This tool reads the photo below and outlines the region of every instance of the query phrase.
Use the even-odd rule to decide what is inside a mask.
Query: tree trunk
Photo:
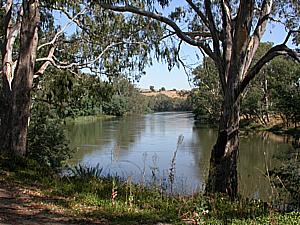
[[[267,123],[266,125],[270,122],[269,113],[269,101],[268,86],[268,80],[266,78],[264,79],[263,88],[264,96],[263,96],[265,108],[265,114]]]
[[[23,0],[23,15],[20,32],[20,41],[19,54],[15,68],[8,72],[4,69],[3,73],[2,102],[3,105],[1,114],[0,133],[0,146],[3,150],[16,155],[25,155],[26,151],[27,132],[30,114],[30,104],[31,100],[30,93],[32,87],[36,55],[38,40],[38,26],[40,19],[38,0]],[[12,49],[6,48],[4,54],[12,54]],[[3,65],[12,64],[12,62],[3,61]],[[7,57],[3,57],[4,61]]]
[[[225,94],[224,99],[222,112],[220,120],[219,127],[218,135],[216,143],[213,148],[211,154],[210,163],[210,167],[208,181],[206,187],[206,193],[224,193],[228,195],[233,198],[235,198],[237,194],[238,189],[237,166],[237,158],[238,154],[239,138],[238,134],[239,130],[239,123],[240,101],[238,97],[235,101],[234,88],[229,88]]]

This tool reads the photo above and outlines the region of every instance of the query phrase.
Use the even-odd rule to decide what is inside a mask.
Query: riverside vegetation
[[[160,223],[183,224],[299,224],[300,220],[300,214],[296,212],[281,212],[272,208],[270,204],[258,200],[254,200],[239,198],[231,200],[226,197],[221,195],[211,196],[205,196],[200,193],[194,194],[190,196],[182,196],[174,194],[168,194],[162,191],[159,186],[148,188],[142,185],[133,184],[130,179],[122,180],[116,177],[101,177],[101,168],[91,168],[80,166],[73,168],[71,176],[60,176],[50,170],[48,166],[42,165],[31,159],[13,159],[6,156],[1,156],[1,172],[0,176],[1,182],[1,188],[6,187],[16,187],[26,193],[32,193],[27,196],[27,201],[21,204],[24,209],[23,213],[27,215],[31,212],[29,209],[36,208],[40,208],[41,212],[45,218],[66,217],[70,223],[105,224],[156,224]],[[24,198],[24,194],[19,194],[16,198],[16,200]],[[35,216],[33,214],[30,219],[34,221]],[[4,222],[10,222],[9,214],[6,218],[9,220]],[[1,213],[5,212],[5,208],[3,208]]]
[[[23,213],[29,215],[33,207],[38,209],[44,218],[62,220],[68,223],[107,224],[157,224],[161,223],[176,224],[299,224],[300,220],[299,207],[299,177],[296,173],[299,169],[299,147],[295,144],[293,152],[288,157],[282,166],[266,174],[269,178],[274,192],[272,201],[268,203],[257,199],[248,199],[241,196],[233,200],[224,195],[205,195],[201,193],[195,193],[185,196],[166,191],[161,183],[156,183],[152,186],[146,186],[142,184],[134,184],[129,176],[126,180],[116,177],[103,177],[101,164],[93,168],[80,165],[73,168],[66,167],[65,160],[71,156],[71,151],[68,147],[63,131],[55,119],[50,117],[48,107],[39,106],[38,110],[34,110],[29,133],[29,154],[25,158],[12,157],[1,154],[0,163],[1,172],[0,176],[1,182],[0,189],[14,187],[23,192],[17,194],[16,199],[23,208]],[[172,167],[176,162],[175,152],[170,167],[168,180],[174,176]],[[10,223],[13,219],[8,216],[3,216]],[[36,216],[31,215],[32,222]],[[25,197],[27,202],[21,202]]]
[[[94,168],[79,166],[72,168],[70,176],[61,176],[61,170],[65,171],[65,161],[72,156],[72,151],[68,146],[68,141],[64,134],[63,120],[85,116],[102,116],[106,115],[119,116],[157,111],[193,110],[197,118],[207,118],[206,122],[214,123],[220,104],[218,95],[210,88],[210,92],[205,90],[200,82],[205,81],[196,74],[204,74],[195,70],[195,80],[199,88],[194,90],[184,99],[173,99],[163,95],[159,95],[152,97],[142,96],[136,88],[126,79],[122,77],[116,78],[111,82],[104,82],[97,78],[89,75],[81,74],[79,79],[68,72],[45,75],[40,83],[34,88],[32,115],[30,123],[28,141],[28,151],[25,159],[9,157],[1,154],[1,187],[19,187],[25,190],[34,190],[41,197],[37,199],[33,196],[28,205],[43,205],[42,209],[52,213],[59,211],[66,217],[89,223],[95,222],[100,219],[103,223],[122,224],[155,224],[159,222],[177,224],[290,224],[298,224],[300,220],[299,210],[300,206],[299,192],[300,182],[298,174],[299,168],[299,147],[295,141],[294,147],[284,158],[282,166],[266,172],[273,190],[273,200],[268,203],[257,200],[246,199],[242,197],[232,200],[223,195],[208,196],[201,193],[195,193],[188,196],[183,196],[168,192],[159,184],[147,187],[142,184],[134,184],[129,177],[126,181],[116,177],[104,177],[101,173],[101,166]],[[262,94],[255,97],[247,96],[243,107],[244,117],[250,129],[257,126],[252,123],[267,126],[267,119],[275,115],[280,115],[283,122],[283,127],[288,128],[293,125],[293,130],[297,131],[298,116],[297,111],[293,114],[285,113],[289,108],[282,107],[284,102],[279,100],[285,96],[274,93],[278,87],[295,93],[287,106],[293,111],[299,97],[293,88],[287,90],[284,86],[284,82],[277,79],[274,88],[269,88],[269,104],[273,106],[266,108]],[[292,83],[296,79],[293,72],[290,77]],[[50,76],[59,76],[53,80]],[[171,179],[175,174],[170,174]],[[214,85],[215,83],[205,82]]]
[[[299,53],[299,11],[298,2],[293,0],[283,1],[264,0],[260,1],[191,1],[179,1],[174,10],[160,11],[168,8],[173,1],[166,0],[128,1],[58,1],[26,0],[18,1],[0,1],[1,68],[2,76],[0,84],[0,106],[1,190],[1,200],[13,203],[10,187],[19,187],[28,193],[26,184],[40,189],[40,196],[56,195],[60,206],[65,209],[73,209],[74,215],[85,212],[93,218],[93,212],[103,212],[100,216],[113,223],[155,223],[159,221],[177,223],[190,220],[194,223],[294,223],[299,224],[299,213],[281,214],[274,209],[287,205],[284,209],[298,211],[299,175],[298,146],[289,154],[283,166],[273,171],[266,171],[272,186],[283,190],[288,196],[279,195],[277,204],[264,204],[259,201],[238,199],[237,163],[240,115],[247,121],[268,125],[279,118],[285,130],[293,126],[297,132],[299,120],[299,64],[300,60]],[[189,197],[167,195],[160,191],[148,189],[116,178],[94,177],[101,172],[91,168],[77,168],[72,176],[58,176],[64,162],[71,154],[60,123],[65,118],[106,114],[120,116],[132,113],[142,113],[154,110],[182,110],[181,103],[161,96],[154,100],[154,107],[149,99],[143,98],[124,77],[135,79],[144,73],[145,66],[151,65],[154,59],[165,62],[169,69],[186,63],[180,59],[182,43],[192,45],[204,55],[203,63],[194,72],[198,86],[183,105],[185,109],[191,107],[198,117],[211,123],[219,122],[218,138],[212,151],[206,192],[227,194],[236,200],[228,199],[224,196],[207,196],[197,195]],[[273,22],[278,20],[288,32],[280,44],[261,43],[264,34]],[[59,13],[65,18],[66,24],[57,23]],[[14,195],[19,204],[24,197],[20,191],[20,196]],[[101,81],[97,75],[105,75],[108,81]],[[35,208],[26,202],[21,207]],[[7,216],[12,215],[10,208],[6,208]],[[147,219],[139,221],[137,215]],[[85,210],[76,208],[83,204]],[[90,71],[89,76],[82,71]],[[283,196],[284,202],[279,201]]]

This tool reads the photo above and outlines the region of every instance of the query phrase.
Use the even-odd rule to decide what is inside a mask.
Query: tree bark
[[[236,197],[238,190],[237,163],[239,140],[239,134],[240,106],[240,98],[235,98],[234,87],[232,82],[232,85],[227,86],[224,98],[222,111],[220,119],[218,135],[216,143],[213,148],[211,153],[209,174],[207,183],[205,188],[206,193],[224,193],[228,195],[232,198]]]
[[[27,132],[30,115],[30,109],[31,99],[30,94],[32,87],[34,71],[38,40],[38,25],[40,21],[39,4],[39,0],[23,0],[23,14],[20,31],[20,41],[19,54],[17,59],[15,68],[13,67],[10,74],[4,69],[3,74],[2,101],[3,107],[2,107],[0,128],[0,146],[3,150],[16,155],[25,155],[26,153]],[[7,48],[3,55],[8,54],[12,54],[13,50]],[[4,65],[12,62],[3,62]]]

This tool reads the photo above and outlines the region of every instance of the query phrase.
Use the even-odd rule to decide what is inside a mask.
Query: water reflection
[[[98,163],[102,166],[107,174],[115,174],[126,177],[131,175],[138,183],[146,179],[150,180],[154,172],[164,182],[163,178],[167,178],[171,163],[172,157],[177,145],[177,140],[180,135],[184,135],[184,140],[178,149],[176,160],[176,190],[189,193],[197,187],[202,188],[208,173],[210,150],[215,142],[217,133],[215,129],[195,126],[192,113],[157,113],[141,116],[136,116],[119,119],[99,120],[93,122],[82,124],[74,124],[68,125],[68,129],[72,147],[78,149],[70,163],[73,164],[82,163],[94,166]],[[240,183],[239,190],[244,196],[268,198],[270,191],[268,182],[264,175],[266,167],[270,168],[277,163],[273,158],[274,154],[287,150],[289,146],[282,137],[266,133],[261,134],[251,134],[246,136],[242,136],[240,145],[239,170],[239,175]]]

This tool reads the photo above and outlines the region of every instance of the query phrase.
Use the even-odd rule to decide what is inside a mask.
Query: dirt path
[[[91,221],[87,219],[77,218],[69,216],[67,212],[55,204],[54,203],[61,202],[65,199],[60,198],[56,198],[44,196],[35,188],[25,187],[20,187],[15,184],[11,185],[4,181],[0,179],[0,225],[41,225],[39,224],[48,225],[62,225],[66,224],[70,225],[75,224],[108,224],[107,222],[101,221]]]

